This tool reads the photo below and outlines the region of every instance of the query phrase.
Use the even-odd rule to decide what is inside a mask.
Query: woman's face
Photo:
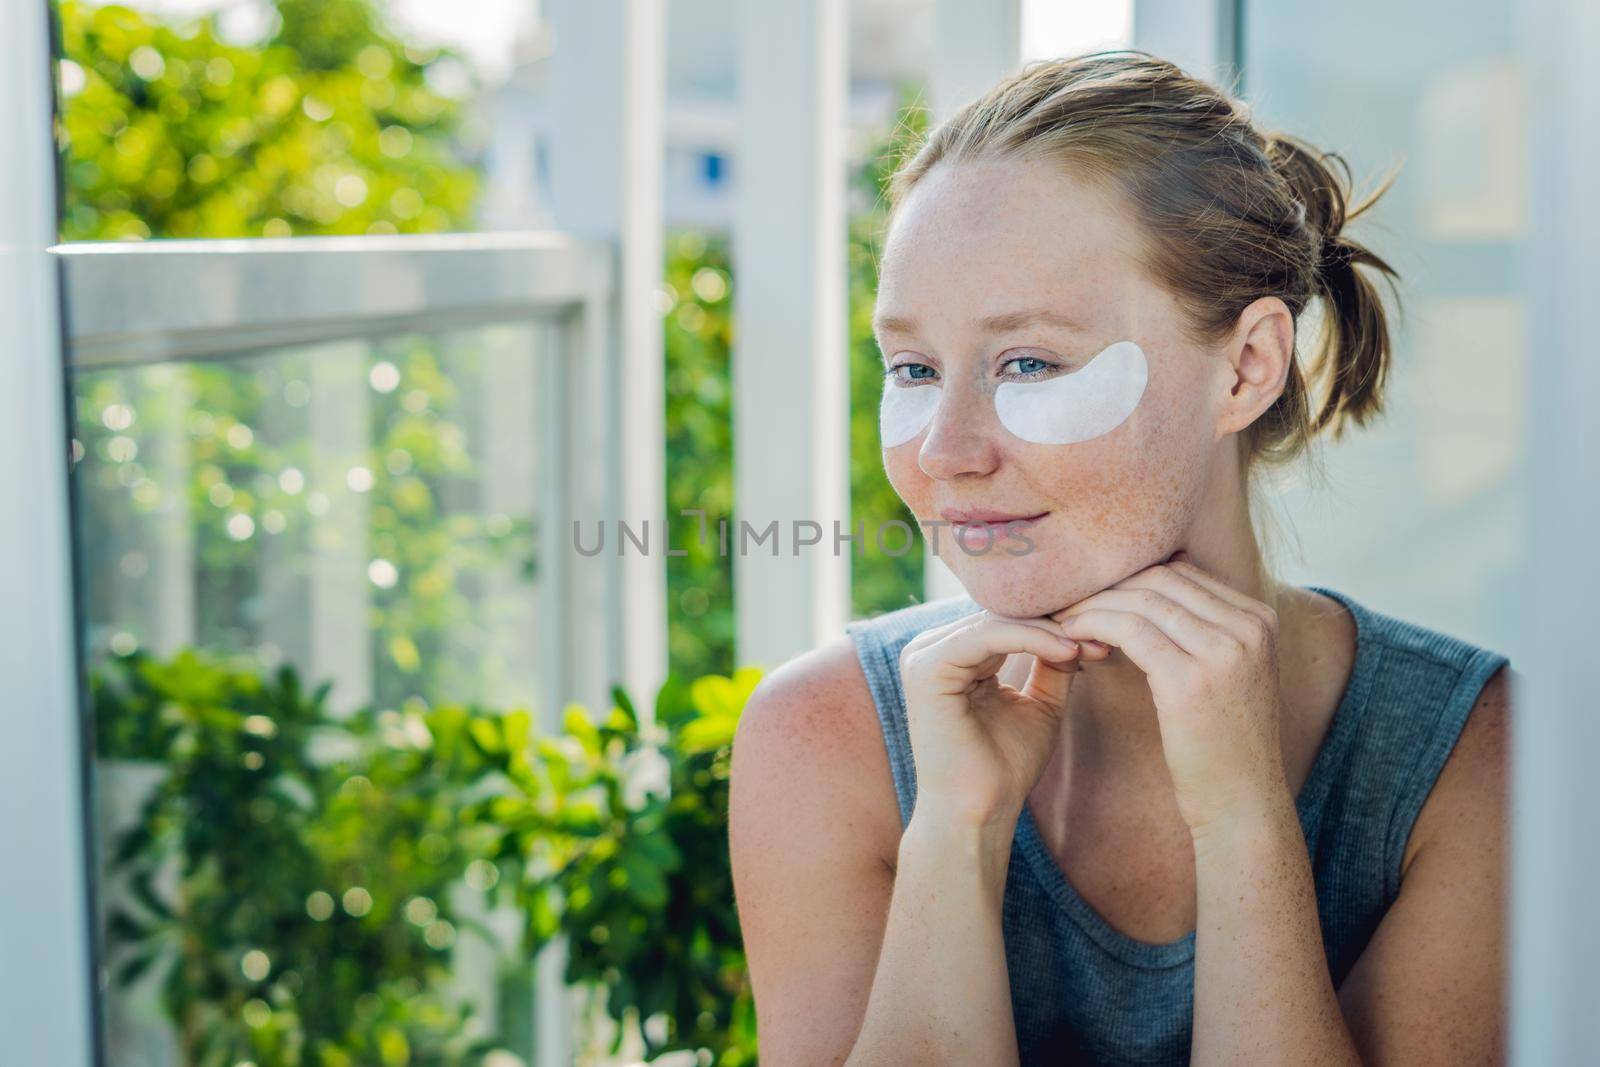
[[[973,599],[993,612],[1019,618],[1046,614],[1092,594],[1182,548],[1207,494],[1207,476],[1220,448],[1213,398],[1226,362],[1184,337],[1182,312],[1167,290],[1144,274],[1136,257],[1137,226],[1117,198],[1053,165],[1033,160],[935,165],[900,205],[886,240],[874,326],[888,372],[884,389],[939,389],[937,405],[919,434],[882,452],[890,481]],[[1108,346],[1132,340],[1146,356],[1147,381],[1127,417],[1097,436],[1071,443],[1036,443],[1013,434],[996,411],[995,390],[1008,381],[1037,382],[1075,373]],[[963,513],[1040,518],[1020,531],[1033,546],[998,529],[930,527],[929,523],[958,521]]]

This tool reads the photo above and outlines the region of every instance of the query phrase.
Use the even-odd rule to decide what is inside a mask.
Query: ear
[[[1241,311],[1233,333],[1223,352],[1225,363],[1219,370],[1226,390],[1218,410],[1217,432],[1219,436],[1244,430],[1263,414],[1283,392],[1293,357],[1294,345],[1294,320],[1286,304],[1278,297],[1261,297]]]

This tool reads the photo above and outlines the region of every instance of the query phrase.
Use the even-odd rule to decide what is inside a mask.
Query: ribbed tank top
[[[1507,657],[1436,631],[1377,612],[1330,588],[1307,586],[1342,603],[1353,614],[1358,633],[1351,675],[1295,804],[1312,862],[1324,947],[1336,988],[1350,969],[1399,891],[1401,863],[1409,833],[1481,690]],[[1138,941],[1115,929],[1076,892],[1050,855],[1024,803],[1013,840],[1002,906],[1002,923],[1014,1018],[1022,1065],[1074,1063],[1157,1065],[1187,1064],[1193,1023],[1194,931],[1166,944]],[[902,647],[916,634],[980,609],[970,597],[958,596],[909,607],[847,626],[870,687],[885,741],[904,827],[916,802],[916,779],[898,663]]]

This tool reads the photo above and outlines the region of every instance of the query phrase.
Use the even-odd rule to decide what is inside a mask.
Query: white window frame
[[[7,1062],[77,1067],[91,1062],[97,1042],[91,1007],[90,886],[84,821],[86,770],[75,646],[67,458],[66,402],[56,272],[46,249],[55,239],[57,212],[48,5],[36,0],[0,0],[0,38],[12,44],[7,62],[0,66],[0,234],[0,354],[7,372],[0,394],[0,478],[8,505],[0,510],[0,557],[6,578],[0,588],[0,666],[4,669],[5,695],[0,700],[0,850],[0,1036]]]
[[[566,541],[573,521],[595,510],[617,514],[624,460],[614,359],[616,254],[612,243],[551,232],[519,233],[73,243],[48,248],[60,271],[67,368],[78,370],[226,358],[341,340],[359,340],[412,332],[436,334],[492,324],[555,324],[561,341],[544,364],[548,375],[538,399],[541,418],[539,506],[546,563],[538,590],[540,617],[561,620],[528,655],[537,659],[543,729],[559,732],[563,707],[574,700],[603,715],[613,682],[626,676],[628,647],[620,613],[607,607],[626,600],[624,564],[614,553],[581,558]],[[566,1018],[569,1000],[560,978],[566,947],[559,939],[540,954],[537,1011],[543,1021]],[[81,805],[61,806],[61,840],[82,843],[93,839]],[[537,1062],[560,1062],[569,1036],[541,1032]],[[83,910],[51,905],[84,941],[84,953],[94,952]],[[87,768],[69,697],[56,702],[73,727],[64,743]],[[71,653],[71,586],[58,590]],[[62,684],[75,685],[76,662],[58,663]],[[94,889],[79,867],[73,882],[78,898]],[[52,1054],[36,1062],[90,1062]],[[64,384],[53,415],[65,414]],[[59,548],[67,549],[65,520],[61,521]],[[54,467],[64,494],[66,467]],[[87,1020],[92,1006],[86,996],[81,1011]]]
[[[50,248],[61,265],[70,368],[77,370],[225,357],[346,339],[362,339],[410,332],[439,333],[490,324],[557,321],[572,344],[550,361],[552,381],[545,383],[542,456],[552,460],[540,489],[550,561],[540,590],[543,617],[573,622],[549,631],[554,639],[538,651],[546,729],[559,729],[559,708],[572,699],[597,707],[621,669],[621,645],[615,640],[617,620],[575,601],[569,590],[578,561],[563,538],[576,514],[571,501],[578,487],[614,486],[620,481],[621,457],[615,448],[574,447],[578,433],[595,440],[574,412],[604,412],[617,398],[591,395],[605,384],[601,376],[572,374],[573,362],[604,359],[591,339],[604,331],[615,265],[610,246],[557,233],[530,233],[73,243]],[[614,555],[583,561],[608,584],[619,581]]]

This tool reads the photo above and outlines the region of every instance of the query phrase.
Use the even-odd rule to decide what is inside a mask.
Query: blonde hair
[[[936,163],[1009,159],[1048,159],[1118,190],[1132,206],[1144,232],[1145,269],[1172,292],[1187,315],[1190,335],[1202,343],[1219,343],[1235,325],[1243,309],[1263,295],[1282,298],[1297,323],[1314,296],[1324,299],[1321,335],[1303,369],[1298,356],[1292,361],[1283,393],[1244,434],[1241,461],[1285,462],[1301,454],[1319,432],[1338,438],[1348,424],[1363,425],[1379,411],[1393,347],[1384,306],[1366,267],[1385,277],[1393,294],[1397,274],[1384,260],[1343,233],[1345,224],[1368,209],[1392,184],[1393,173],[1361,203],[1350,206],[1350,171],[1345,161],[1286,134],[1258,132],[1246,106],[1219,89],[1146,52],[1104,52],[1032,64],[961,109],[933,130],[901,163],[888,182],[891,212]]]

